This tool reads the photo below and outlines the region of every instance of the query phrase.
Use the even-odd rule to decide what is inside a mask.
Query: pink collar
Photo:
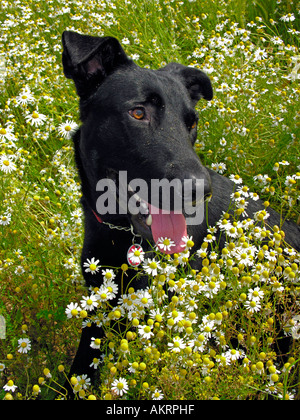
[[[99,215],[98,216],[94,210],[92,210],[92,211],[96,218],[99,223],[103,223],[103,221]]]

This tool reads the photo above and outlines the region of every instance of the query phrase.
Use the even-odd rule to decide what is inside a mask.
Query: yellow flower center
[[[153,269],[157,268],[157,264],[155,262],[151,262],[149,265],[150,268]]]

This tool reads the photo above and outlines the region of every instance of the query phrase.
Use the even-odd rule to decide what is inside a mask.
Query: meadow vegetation
[[[76,350],[82,325],[86,328],[92,320],[104,328],[106,335],[100,342],[97,336],[90,345],[103,348],[101,359],[92,361],[101,381],[93,388],[87,375],[71,378],[76,399],[299,399],[299,348],[300,326],[299,301],[300,255],[285,242],[281,226],[271,229],[268,225],[268,206],[274,207],[283,218],[300,221],[299,96],[300,63],[299,42],[299,4],[295,1],[152,0],[136,2],[129,0],[67,0],[63,2],[56,0],[2,0],[0,12],[0,300],[0,399],[35,399],[66,398],[66,391],[62,386]],[[61,62],[61,34],[66,29],[99,36],[113,36],[119,39],[127,53],[142,67],[157,68],[174,61],[203,70],[211,77],[215,96],[211,102],[200,101],[197,108],[200,117],[196,150],[205,165],[234,180],[238,191],[232,195],[231,216],[226,212],[216,226],[210,226],[201,248],[191,256],[192,238],[187,238],[186,251],[168,258],[159,253],[151,260],[145,255],[136,271],[137,276],[148,273],[149,289],[142,291],[128,287],[115,308],[109,302],[122,287],[113,282],[118,269],[124,277],[129,269],[125,261],[123,267],[102,267],[101,262],[91,258],[80,268],[80,257],[83,235],[80,182],[75,168],[71,135],[79,124],[78,104],[73,83],[64,77]],[[259,197],[264,201],[265,209],[243,222],[241,218],[247,211],[247,199]],[[99,278],[99,288],[85,290],[81,269],[93,271]],[[202,269],[197,272],[191,269],[189,262],[196,258],[202,259]],[[226,233],[227,241],[224,249],[218,248],[219,234]],[[116,322],[125,323],[124,333],[120,336],[115,329]],[[166,299],[168,291],[174,293],[171,300]],[[290,349],[283,345],[289,337]],[[278,347],[284,348],[284,354],[279,354]]]

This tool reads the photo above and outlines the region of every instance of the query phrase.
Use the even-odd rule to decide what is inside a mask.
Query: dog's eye
[[[130,111],[130,115],[134,118],[138,120],[142,120],[145,116],[145,110],[142,108],[136,108]]]
[[[185,119],[185,123],[188,130],[190,131],[196,128],[197,126],[198,121],[198,117],[195,113],[194,111],[190,111],[186,116]]]

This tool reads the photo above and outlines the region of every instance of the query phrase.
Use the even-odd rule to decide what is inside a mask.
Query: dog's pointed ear
[[[78,33],[70,31],[65,31],[62,35],[63,53],[62,60],[65,76],[74,80],[78,95],[82,98],[87,98],[93,93],[106,77],[120,66],[132,62],[127,56],[117,39],[110,37],[97,37],[86,35],[82,35]]]
[[[177,63],[171,63],[159,70],[167,71],[175,76],[179,77],[187,89],[192,101],[194,107],[200,99],[203,98],[210,101],[213,97],[213,91],[210,79],[205,73],[197,69],[190,67],[185,66]]]

